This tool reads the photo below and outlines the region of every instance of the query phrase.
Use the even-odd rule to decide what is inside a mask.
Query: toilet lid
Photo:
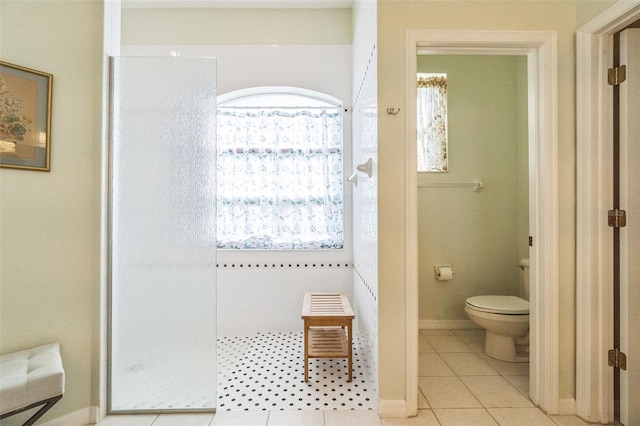
[[[469,297],[466,301],[467,304],[483,312],[510,314],[529,314],[529,302],[521,298],[514,296],[489,295]]]

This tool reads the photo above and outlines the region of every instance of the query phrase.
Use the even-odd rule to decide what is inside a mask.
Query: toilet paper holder
[[[452,268],[451,265],[445,264],[443,265],[435,265],[434,268],[435,276],[437,280],[442,281],[450,280],[453,278],[453,274],[455,273]]]

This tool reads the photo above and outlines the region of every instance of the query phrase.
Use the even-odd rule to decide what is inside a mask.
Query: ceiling
[[[280,9],[293,9],[302,8],[307,9],[330,8],[351,8],[353,5],[353,0],[121,0],[123,8],[257,8]]]

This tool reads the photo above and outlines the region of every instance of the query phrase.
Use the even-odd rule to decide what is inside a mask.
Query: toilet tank
[[[529,270],[530,272],[529,260],[528,258],[524,258],[520,260],[519,267],[522,272],[523,276],[524,290],[524,295],[526,300],[529,300],[530,294],[530,277]]]

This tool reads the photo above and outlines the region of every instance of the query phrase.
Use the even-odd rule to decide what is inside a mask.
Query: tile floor
[[[529,363],[509,363],[493,359],[484,354],[484,330],[420,330],[419,343],[419,414],[417,418],[396,420],[382,419],[384,425],[419,425],[524,426],[588,425],[576,416],[548,416],[535,406],[529,398]]]
[[[483,332],[478,330],[420,330],[419,377],[419,412],[417,417],[405,419],[389,418],[379,418],[373,410],[297,410],[219,411],[215,414],[180,414],[117,416],[110,416],[100,422],[98,426],[284,426],[445,426],[449,425],[464,426],[502,425],[507,426],[576,426],[589,424],[574,416],[548,416],[532,404],[528,397],[528,364],[511,364],[492,359],[483,354]]]
[[[109,416],[98,424],[98,426],[432,426],[450,425],[463,426],[501,425],[524,426],[548,425],[559,426],[577,426],[589,424],[576,417],[570,416],[546,416],[540,412],[536,415],[534,409],[526,408],[491,409],[491,414],[487,414],[483,409],[455,409],[439,410],[438,418],[431,409],[420,409],[417,418],[380,418],[372,411],[319,411],[313,410],[291,411],[243,411],[221,412],[214,415],[206,414],[181,414]]]
[[[243,337],[223,337],[218,339],[218,392],[217,411],[296,410],[377,410],[377,386],[372,378],[377,378],[367,354],[372,351],[367,345],[367,339],[354,332],[353,343],[353,381],[347,382],[347,359],[309,359],[309,382],[304,381],[304,364],[303,331],[283,333],[264,333]]]

